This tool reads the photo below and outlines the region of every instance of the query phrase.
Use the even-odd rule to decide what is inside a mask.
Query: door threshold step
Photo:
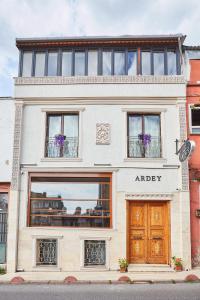
[[[163,264],[129,264],[128,269],[129,272],[174,272],[174,270],[171,266]]]

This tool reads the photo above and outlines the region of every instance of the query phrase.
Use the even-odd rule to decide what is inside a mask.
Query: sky
[[[13,77],[18,75],[18,51],[15,45],[15,39],[25,37],[29,38],[36,37],[55,37],[75,36],[108,35],[172,34],[181,33],[187,36],[184,44],[191,45],[200,45],[200,0],[98,0],[0,0],[0,97],[5,96],[13,96]]]

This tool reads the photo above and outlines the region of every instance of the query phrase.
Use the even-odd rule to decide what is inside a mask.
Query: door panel
[[[131,202],[129,208],[129,263],[142,263],[159,264],[163,264],[168,263],[168,241],[169,237],[168,230],[168,206],[166,202]]]

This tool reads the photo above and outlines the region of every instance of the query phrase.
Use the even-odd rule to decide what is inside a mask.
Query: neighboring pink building
[[[200,47],[187,47],[187,52],[189,59],[189,69],[190,71],[189,80],[187,84],[187,104],[188,134],[188,138],[196,142],[196,147],[189,161],[190,183],[190,190],[191,212],[191,235],[192,257],[192,263],[193,267],[200,267]]]

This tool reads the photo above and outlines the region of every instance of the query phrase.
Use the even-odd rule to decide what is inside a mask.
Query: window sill
[[[162,163],[167,162],[167,159],[163,158],[126,158],[125,157],[124,162],[153,162]]]
[[[61,268],[60,268],[57,266],[34,266],[32,269],[32,271],[36,271],[41,272],[39,271],[54,272],[61,272]]]
[[[91,272],[98,272],[96,271],[100,272],[103,271],[107,271],[110,269],[108,268],[104,265],[100,267],[101,266],[97,266],[93,265],[94,266],[83,266],[79,269],[82,271]]]
[[[54,158],[44,157],[46,158],[42,158],[41,161],[42,162],[66,162],[64,161],[69,162],[82,162],[82,158],[76,157],[78,158],[68,158],[60,157]]]

